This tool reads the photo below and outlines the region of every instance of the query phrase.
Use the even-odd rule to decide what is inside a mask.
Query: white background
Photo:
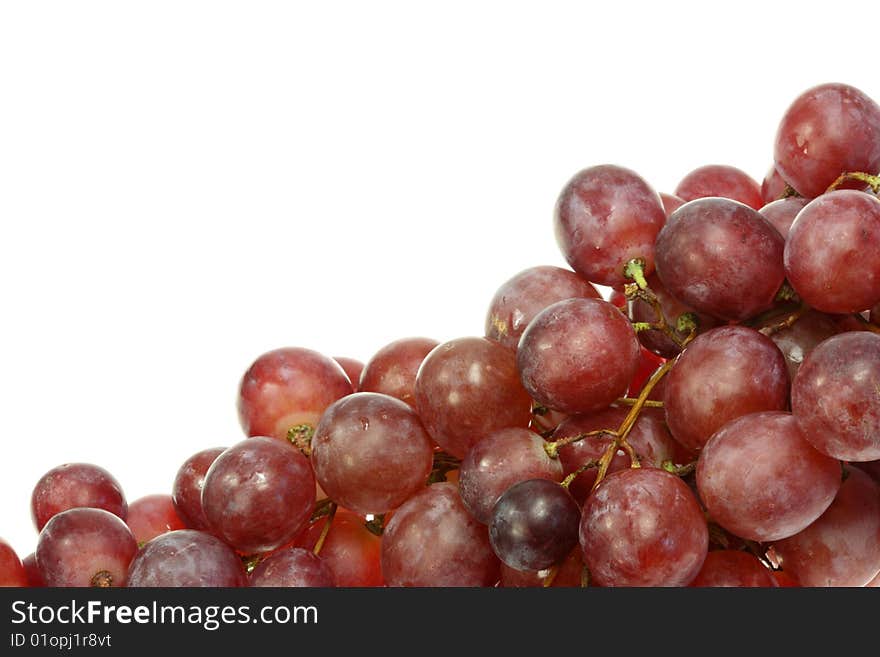
[[[805,88],[826,81],[845,81],[880,99],[876,61],[877,23],[854,8],[812,11],[805,2],[655,3],[375,2],[114,2],[4,3],[0,6],[0,309],[0,532],[24,557],[37,543],[28,508],[32,486],[46,470],[67,461],[88,461],[107,467],[121,481],[129,499],[169,489],[179,464],[197,450],[242,440],[234,405],[239,377],[256,356],[277,346],[296,345],[363,359],[399,336],[424,335],[440,340],[482,333],[487,302],[501,282],[528,265],[562,264],[550,222],[556,195],[571,175],[584,166],[612,162],[635,169],[660,191],[672,191],[680,178],[698,165],[728,162],[760,180],[770,165],[775,128],[787,105]]]

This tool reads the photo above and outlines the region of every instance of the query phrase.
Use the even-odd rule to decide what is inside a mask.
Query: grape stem
[[[880,176],[862,172],[844,172],[826,189],[826,193],[836,190],[844,183],[853,181],[862,182],[868,185],[876,196],[880,191]]]
[[[633,322],[632,326],[635,331],[659,330],[676,344],[679,348],[683,348],[686,339],[682,339],[681,333],[688,334],[696,328],[697,323],[696,316],[692,313],[684,313],[677,319],[675,327],[671,325],[663,313],[659,299],[650,288],[644,275],[645,261],[639,257],[628,262],[624,270],[626,276],[634,279],[636,283],[630,283],[624,286],[625,297],[630,300],[640,299],[651,306],[657,318],[657,322]]]
[[[317,541],[312,552],[316,555],[319,555],[321,550],[322,549],[328,534],[338,506],[335,502],[330,502],[325,524]]]
[[[573,481],[582,473],[589,469],[598,467],[599,463],[599,459],[593,459],[577,468],[577,469],[565,477],[560,483],[562,487],[568,490]]]
[[[289,428],[287,434],[287,439],[291,444],[302,452],[308,458],[311,454],[311,442],[315,432],[315,428],[309,424],[299,424]]]
[[[697,463],[696,461],[681,465],[676,465],[670,460],[666,460],[662,462],[661,467],[666,471],[677,476],[682,477],[686,476],[695,471]]]
[[[865,329],[871,332],[880,334],[880,327],[867,319],[859,313],[854,313],[853,316],[854,317],[865,326]]]
[[[781,320],[765,326],[759,329],[759,332],[766,336],[771,336],[780,331],[791,327],[805,314],[810,310],[809,306],[805,304],[801,304],[797,309],[790,313]]]
[[[542,587],[546,588],[551,587],[558,574],[559,570],[559,565],[555,565],[550,568],[548,574],[544,578],[542,582]]]
[[[638,402],[637,398],[629,397],[622,397],[615,400],[615,404],[631,406]],[[664,408],[664,401],[652,400],[649,399],[644,401],[643,407],[648,408]]]

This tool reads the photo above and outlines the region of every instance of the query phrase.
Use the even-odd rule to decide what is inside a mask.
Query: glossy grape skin
[[[660,467],[663,461],[673,459],[676,451],[675,443],[664,422],[662,409],[643,408],[640,413],[627,438],[639,457],[643,467]],[[627,406],[613,406],[593,413],[571,416],[558,426],[552,437],[556,440],[602,429],[618,429],[630,410]],[[611,438],[605,435],[597,435],[574,442],[559,449],[559,460],[566,477],[588,462],[599,459],[611,442]],[[578,475],[569,486],[572,496],[582,505],[596,480],[597,468],[591,468]],[[630,467],[630,458],[620,449],[609,465],[609,473]]]
[[[640,357],[639,364],[631,380],[627,390],[627,396],[634,398],[638,396],[644,386],[657,369],[666,362],[666,359],[650,351],[643,346],[640,348]],[[652,394],[656,388],[658,382],[652,390]]]
[[[499,562],[490,545],[487,528],[468,513],[461,500],[456,486],[451,483],[437,483],[412,497],[394,513],[383,533],[381,551],[382,571],[388,586],[427,587],[464,587],[493,586],[498,579]]]
[[[655,273],[647,279],[648,286],[658,299],[662,313],[668,323],[674,328],[679,317],[687,312],[696,314],[698,332],[704,332],[718,325],[718,320],[704,313],[698,313],[669,293]],[[669,337],[659,330],[643,330],[638,332],[638,339],[643,346],[655,353],[665,358],[672,358],[681,351],[680,347]],[[654,309],[649,303],[635,298],[630,305],[629,315],[633,322],[641,322],[654,323],[660,321]],[[682,340],[687,337],[687,333],[676,331],[677,336]]]
[[[669,293],[695,310],[722,319],[738,321],[748,318],[770,307],[784,279],[783,258],[784,240],[775,228],[756,211],[743,204],[725,198],[703,198],[686,203],[673,213],[657,237],[656,248],[656,267],[659,278]]]
[[[746,415],[729,422],[713,435],[701,452],[697,463],[696,480],[699,495],[713,521],[738,537],[761,542],[777,540],[796,534],[818,518],[830,505],[840,486],[841,471],[839,462],[816,451],[803,437],[792,414],[772,411]]]
[[[310,551],[300,548],[289,548],[275,552],[259,563],[248,576],[248,586],[253,587],[335,587],[335,580],[332,572],[319,556]]]
[[[608,475],[584,503],[579,533],[579,540],[592,582],[601,586],[686,586],[696,577],[706,557],[708,549],[708,528],[701,509],[689,487],[677,477],[663,470],[651,468],[624,469]]]
[[[791,227],[800,211],[808,204],[809,200],[801,197],[789,197],[779,200],[773,201],[760,208],[759,213],[774,226],[783,238],[787,238]]]
[[[611,304],[603,300],[576,298],[558,302],[545,309],[534,318],[522,335],[516,357],[524,387],[533,398],[549,408],[567,413],[589,412],[605,407],[625,394],[639,363],[640,353],[639,342],[627,318]]]
[[[803,586],[864,586],[880,572],[880,487],[866,473],[854,468],[846,468],[847,475],[831,505],[819,518],[799,533],[773,544],[774,551],[781,559],[782,567]]]
[[[27,577],[27,586],[30,587],[39,588],[46,587],[46,584],[38,565],[36,561],[36,556],[35,552],[33,552],[23,558],[21,562]]]
[[[409,337],[394,341],[382,347],[365,364],[359,384],[359,390],[363,392],[377,392],[397,398],[415,408],[415,382],[419,367],[427,355],[439,344],[436,340],[420,337]]]
[[[126,523],[131,530],[138,544],[142,544],[163,533],[186,528],[186,525],[178,515],[170,496],[165,494],[156,494],[142,497],[132,502],[129,507]]]
[[[126,498],[119,482],[105,469],[91,463],[69,463],[55,467],[42,476],[34,487],[31,498],[31,512],[37,531],[41,530],[52,516],[65,510],[78,507],[88,507],[104,509],[125,520],[128,509]]]
[[[579,545],[575,547],[561,563],[553,567],[557,569],[550,584],[550,588],[576,588],[582,586],[583,566],[582,552]],[[551,574],[551,569],[535,570],[521,570],[512,568],[501,562],[499,588],[544,588],[547,577]]]
[[[869,309],[880,300],[880,259],[873,256],[880,250],[880,200],[868,194],[853,190],[836,190],[813,200],[800,211],[786,241],[784,254],[785,272],[789,282],[804,302],[819,310],[838,314],[859,312]]]
[[[380,514],[396,508],[425,485],[432,468],[434,447],[416,412],[403,401],[379,393],[361,392],[344,397],[329,406],[319,422],[311,442],[311,463],[318,483],[328,496],[340,505],[362,514]]]
[[[685,200],[675,195],[661,192],[660,195],[662,204],[667,217],[672,214],[675,210],[686,202]]]
[[[432,438],[442,449],[461,459],[470,447],[494,430],[509,427],[528,427],[531,417],[532,400],[522,385],[516,365],[516,356],[513,351],[493,341],[479,337],[464,337],[445,342],[430,352],[419,369],[415,387],[416,407],[423,424]]]
[[[336,513],[319,554],[322,561],[332,573],[336,587],[381,587],[385,585],[381,567],[381,538],[365,528],[365,519],[341,507]],[[312,524],[305,533],[294,542],[296,546],[313,551],[327,520],[323,519]]]
[[[137,542],[129,529],[119,517],[103,509],[79,507],[66,510],[53,516],[40,532],[36,550],[36,560],[43,578],[48,587],[118,587],[125,586],[128,568],[138,549]]]
[[[522,570],[541,570],[562,561],[577,543],[580,520],[580,507],[564,487],[546,479],[531,479],[516,483],[501,495],[493,509],[489,525],[490,542],[496,555],[508,566]]]
[[[574,297],[601,298],[599,292],[586,280],[574,272],[553,266],[538,266],[526,269],[518,273],[499,287],[490,303],[485,325],[485,336],[515,350],[525,329],[536,315],[551,304]]]
[[[738,168],[727,165],[706,165],[693,170],[682,179],[675,190],[675,195],[686,201],[709,197],[722,197],[738,201],[754,209],[762,207],[764,203],[760,185],[747,174]]]
[[[793,381],[796,374],[807,355],[820,343],[826,339],[841,332],[834,318],[826,314],[813,310],[809,310],[792,325],[772,333],[769,337],[777,346],[784,356],[791,380]]]
[[[227,447],[216,447],[202,450],[188,458],[179,468],[174,480],[172,490],[172,499],[176,512],[188,528],[204,531],[210,531],[210,524],[204,513],[201,500],[201,494],[204,484],[204,478],[210,466],[220,454],[225,451]]]
[[[11,545],[0,537],[0,587],[25,587],[29,586],[28,577],[22,562]]]
[[[315,479],[308,459],[298,450],[288,443],[269,437],[253,437],[244,440],[229,448],[215,460],[206,474],[202,494],[202,503],[205,514],[214,533],[230,545],[246,554],[266,552],[279,547],[289,541],[303,528],[311,513],[316,499]]]
[[[298,347],[287,347],[261,354],[244,374],[240,383],[237,404],[240,423],[247,436],[269,436],[286,440],[290,428],[302,425],[315,426],[324,410],[334,401],[354,391],[354,387],[340,364],[331,358],[312,350]]]
[[[464,505],[474,518],[488,525],[496,501],[508,488],[521,481],[538,478],[543,478],[558,482],[562,480],[563,475],[562,466],[559,459],[550,458],[544,448],[545,442],[539,435],[527,429],[517,428],[508,428],[493,432],[474,445],[467,453],[462,461],[459,473],[459,491]]]
[[[877,391],[880,384],[880,335],[868,332],[847,332],[831,337],[814,348],[804,361],[792,386],[792,410],[805,437],[819,451],[839,459],[854,461],[871,461],[880,459],[880,398]]]
[[[169,532],[156,537],[145,545],[133,560],[129,569],[128,587],[242,587],[247,585],[246,573],[242,561],[233,549],[214,536],[201,531],[185,529]]]
[[[554,223],[557,242],[568,264],[590,282],[611,287],[621,286],[630,281],[624,275],[623,270],[628,261],[635,258],[643,258],[646,263],[646,274],[654,270],[654,242],[658,232],[667,219],[659,195],[636,172],[614,165],[601,165],[581,170],[568,182],[559,195],[555,206]]]
[[[819,197],[844,172],[864,172],[875,174],[880,170],[880,106],[859,90],[846,84],[828,83],[810,88],[797,97],[785,112],[777,130],[774,149],[775,166],[779,173],[801,195],[810,198]]]
[[[742,326],[723,326],[711,330],[699,336],[692,341],[667,376],[664,400],[667,424],[674,438],[691,450],[699,450],[719,428],[735,418],[754,412],[787,409],[790,380],[784,356],[772,340],[753,329]]]
[[[697,577],[691,582],[690,587],[777,587],[772,572],[760,562],[754,555],[738,550],[717,550],[709,552]]]
[[[775,165],[771,165],[762,182],[761,189],[761,194],[765,204],[771,203],[782,198],[786,190],[787,184],[777,170]]]
[[[364,363],[359,360],[349,357],[333,357],[333,359],[342,367],[350,381],[354,392],[358,391],[359,382],[362,371],[364,367]]]

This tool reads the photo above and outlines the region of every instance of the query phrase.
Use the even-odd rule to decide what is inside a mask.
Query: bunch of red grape
[[[260,355],[241,379],[237,408],[246,438],[234,445],[203,450],[181,465],[170,493],[128,503],[114,476],[93,464],[65,464],[47,473],[33,489],[32,512],[39,535],[35,552],[22,561],[0,540],[0,584],[42,586],[865,586],[880,581],[880,331],[876,323],[880,307],[880,106],[847,84],[826,84],[805,91],[787,110],[777,132],[773,166],[761,186],[735,167],[705,166],[686,175],[672,195],[656,193],[636,172],[611,164],[582,169],[564,186],[555,206],[555,235],[571,271],[546,265],[527,269],[503,283],[489,304],[484,337],[463,337],[440,344],[427,338],[402,338],[382,348],[365,364],[300,348],[282,348]]]

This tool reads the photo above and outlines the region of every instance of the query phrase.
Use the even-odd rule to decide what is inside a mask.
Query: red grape
[[[248,584],[242,561],[233,549],[214,536],[201,531],[185,529],[169,532],[158,536],[146,544],[132,561],[129,570],[128,587],[242,587]]]
[[[430,352],[419,369],[415,389],[416,405],[420,418],[431,437],[442,449],[459,458],[463,457],[469,448],[494,430],[509,427],[527,427],[530,423],[532,400],[521,384],[514,351],[486,338],[464,337],[443,343]]]
[[[334,401],[353,392],[354,387],[340,364],[329,357],[312,350],[296,347],[278,349],[262,354],[246,371],[240,383],[238,402],[239,420],[247,436],[269,436],[286,440],[290,428],[302,426],[314,427],[325,409]]]
[[[792,381],[807,355],[820,343],[831,336],[841,332],[834,317],[814,310],[809,310],[790,326],[776,331],[769,336],[783,354]]]
[[[203,449],[187,459],[177,472],[172,489],[172,499],[177,513],[184,522],[188,528],[205,531],[210,531],[210,524],[205,516],[202,506],[201,497],[205,475],[211,465],[218,456],[225,451],[225,447]]]
[[[31,497],[31,508],[33,520],[38,531],[42,529],[51,517],[58,513],[71,508],[84,507],[100,508],[110,512],[125,520],[127,515],[128,507],[121,485],[107,470],[96,465],[85,463],[69,463],[53,468],[42,476],[34,488]]]
[[[783,238],[787,238],[791,227],[800,211],[808,204],[809,200],[801,197],[792,197],[794,196],[770,202],[759,209],[759,213],[774,226]]]
[[[696,479],[699,495],[713,520],[736,536],[756,541],[778,540],[796,534],[818,518],[831,503],[840,486],[841,472],[839,462],[816,451],[804,438],[791,414],[771,411],[746,415],[729,422],[713,435],[701,452],[697,464]]]
[[[426,484],[433,462],[433,444],[414,410],[402,401],[380,393],[358,392],[336,401],[326,410],[317,427],[311,443],[311,461],[317,481],[331,499],[349,509],[362,514],[382,514],[397,507]]]
[[[163,533],[179,529],[185,529],[186,525],[177,514],[171,496],[164,494],[156,494],[142,497],[132,502],[129,507],[126,523],[131,530],[138,544],[142,544]]]
[[[365,519],[341,507],[334,516],[319,555],[321,559],[333,575],[337,587],[380,587],[385,585],[381,568],[381,538],[365,528]],[[304,534],[295,541],[295,545],[313,551],[326,523],[325,519],[312,524]]]
[[[397,398],[415,408],[415,382],[419,367],[430,351],[439,344],[436,340],[418,337],[411,337],[397,340],[381,348],[366,364],[361,376],[359,390],[363,392],[377,392]]]
[[[212,529],[219,537],[238,550],[247,554],[271,551],[289,541],[303,528],[311,513],[316,499],[315,480],[309,460],[290,444],[268,437],[253,437],[244,440],[229,448],[216,459],[206,474],[202,494],[203,509]]]
[[[493,508],[489,525],[490,542],[496,555],[507,565],[522,570],[541,570],[562,561],[577,543],[580,520],[580,508],[565,488],[557,483],[544,479],[529,479],[515,484],[502,494]]]
[[[614,165],[601,165],[582,170],[567,183],[557,200],[554,217],[556,238],[564,257],[571,267],[591,282],[612,287],[622,285],[630,281],[624,276],[624,268],[631,259],[640,258],[645,261],[648,275],[654,268],[654,242],[658,232],[667,219],[659,195],[636,172]]]
[[[539,266],[523,270],[507,281],[497,290],[490,304],[486,320],[486,337],[499,342],[512,349],[516,349],[522,334],[534,317],[545,308],[559,301],[575,297],[594,298],[601,298],[600,294],[590,283],[574,272],[553,266]]]
[[[430,586],[459,587],[492,586],[498,580],[499,562],[490,545],[487,528],[468,513],[461,500],[456,486],[451,483],[437,483],[412,497],[397,510],[386,527],[382,538],[381,555],[382,571],[388,586],[426,587]]]
[[[32,587],[46,587],[46,583],[36,561],[36,555],[34,551],[22,559],[22,565],[25,571],[27,578],[27,586]]]
[[[715,431],[731,420],[749,413],[768,410],[784,410],[788,408],[789,376],[783,354],[771,339],[752,329],[742,326],[723,326],[711,330],[695,338],[686,349],[667,376],[664,400],[667,423],[674,438],[691,450],[699,450]]]
[[[685,200],[675,195],[661,192],[660,195],[662,204],[667,217],[672,214],[675,210],[686,202]]]
[[[563,475],[560,461],[549,457],[544,448],[545,442],[541,437],[528,429],[518,428],[508,428],[493,432],[475,444],[467,453],[462,461],[459,474],[459,491],[465,507],[480,522],[488,525],[496,501],[509,488],[516,483],[529,479],[544,478],[558,482],[562,480]]]
[[[776,229],[756,211],[743,204],[725,198],[703,198],[686,203],[673,213],[657,237],[656,248],[656,265],[659,278],[670,294],[695,310],[723,319],[738,321],[752,316],[770,307],[784,279],[783,259],[784,241]]]
[[[844,172],[865,172],[873,174],[880,171],[880,107],[860,90],[846,84],[830,83],[810,88],[795,99],[785,113],[777,130],[774,149],[775,167],[783,178],[803,196],[810,198],[819,196]]]
[[[782,178],[775,166],[772,164],[764,178],[761,187],[761,192],[764,203],[768,204],[782,198],[786,190],[787,183]]]
[[[638,468],[619,471],[607,476],[584,503],[579,536],[585,563],[589,569],[592,581],[601,586],[686,586],[696,577],[706,557],[708,548],[708,528],[701,509],[689,487],[676,476],[660,469]]]
[[[79,507],[63,511],[53,516],[40,532],[36,550],[36,560],[41,574],[48,587],[125,587],[129,565],[138,550],[137,542],[126,524],[117,516],[103,509]]]
[[[782,567],[803,586],[864,586],[880,572],[880,488],[866,473],[854,468],[847,468],[847,475],[831,505],[819,518],[799,533],[773,544],[773,549],[780,559]]]
[[[558,566],[550,584],[554,588],[567,588],[580,587],[582,583],[583,571],[582,550],[577,545]],[[520,570],[512,568],[502,562],[500,573],[500,586],[504,588],[523,588],[544,587],[548,577],[551,573],[550,569],[538,570]]]
[[[342,367],[350,381],[353,389],[353,391],[358,391],[359,382],[362,371],[364,367],[364,363],[356,359],[348,357],[334,357],[333,359]]]
[[[716,550],[708,553],[702,568],[695,579],[690,583],[691,587],[776,587],[776,582],[770,570],[760,562],[758,558],[751,554],[736,550]]]
[[[792,386],[792,410],[805,437],[818,451],[838,459],[856,461],[870,461],[880,459],[880,398],[877,393],[880,380],[880,335],[868,332],[847,332],[830,337],[818,345],[804,360]]]
[[[28,576],[24,566],[13,548],[4,539],[0,538],[0,587],[29,587]]]
[[[260,562],[248,576],[249,587],[335,587],[335,580],[332,571],[321,558],[310,551],[300,548],[288,548],[275,552]]]
[[[640,356],[639,343],[630,323],[622,313],[608,302],[596,299],[575,298],[558,302],[545,309],[534,318],[522,336],[517,353],[517,363],[525,388],[534,399],[552,409],[570,413],[589,412],[605,407],[625,394],[638,365]]]
[[[682,179],[675,190],[675,195],[686,201],[709,197],[722,197],[738,201],[754,209],[762,207],[764,203],[760,185],[753,179],[740,169],[726,165],[706,165],[693,170]]]
[[[799,212],[786,241],[784,253],[785,272],[791,285],[804,302],[819,310],[831,313],[853,313],[869,309],[880,300],[880,259],[873,256],[880,250],[880,200],[868,194],[853,190],[836,190],[813,200]]]

